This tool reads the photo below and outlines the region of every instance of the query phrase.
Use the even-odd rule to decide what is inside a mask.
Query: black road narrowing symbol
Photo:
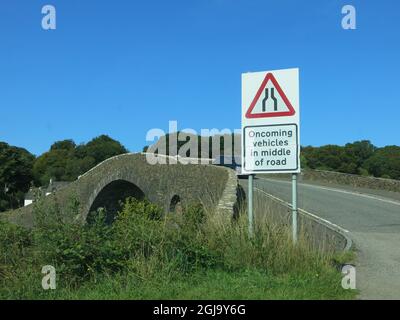
[[[266,112],[267,105],[266,104],[266,103],[269,98],[269,88],[266,88],[265,91],[265,96],[263,100],[262,101],[262,112]],[[275,97],[274,92],[274,88],[271,88],[271,99],[273,100],[274,104],[274,111],[277,111],[278,109],[278,102],[276,98]]]

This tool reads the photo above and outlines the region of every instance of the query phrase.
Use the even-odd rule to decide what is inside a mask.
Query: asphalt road
[[[304,183],[298,183],[298,201],[299,207],[330,221],[348,231],[348,235],[353,239],[357,249],[356,276],[356,286],[360,290],[360,299],[400,299],[400,202],[386,197],[349,190],[350,188],[342,189]],[[291,202],[291,185],[290,181],[277,180],[260,178],[254,180],[254,186],[288,202]]]

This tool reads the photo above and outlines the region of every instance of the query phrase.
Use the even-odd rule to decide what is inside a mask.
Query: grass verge
[[[146,201],[138,201],[131,198],[126,201],[122,210],[111,225],[106,225],[106,214],[101,211],[91,217],[90,223],[84,224],[76,220],[79,204],[72,200],[68,215],[61,214],[56,201],[50,204],[39,201],[35,206],[35,228],[31,231],[0,221],[0,299],[353,299],[357,292],[341,289],[341,273],[334,267],[335,255],[314,250],[302,239],[296,246],[292,244],[289,230],[284,226],[265,221],[257,224],[254,237],[248,238],[246,218],[243,214],[233,223],[225,223],[216,216],[204,212],[202,206],[197,204],[188,207],[180,214],[163,215],[161,209]],[[43,290],[41,284],[43,275],[41,271],[43,265],[55,266],[57,290]]]

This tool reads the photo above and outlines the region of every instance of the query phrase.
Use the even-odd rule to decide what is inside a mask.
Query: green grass
[[[319,275],[314,274],[284,275],[275,276],[256,270],[230,272],[222,270],[208,270],[210,271],[197,272],[178,277],[170,278],[163,275],[159,275],[145,281],[133,275],[116,275],[104,276],[95,283],[87,282],[78,288],[63,288],[47,291],[41,290],[38,285],[37,290],[28,290],[26,295],[12,295],[8,298],[39,299],[66,299],[91,300],[114,299],[122,300],[129,299],[139,300],[166,299],[230,299],[245,300],[249,299],[264,300],[309,299],[315,300],[324,299],[352,299],[355,294],[351,291],[345,291],[340,286],[340,278],[336,272]]]
[[[56,202],[51,206],[44,206],[39,202],[35,209],[36,227],[30,232],[0,221],[0,299],[353,299],[357,292],[341,289],[341,274],[335,266],[349,258],[348,254],[336,254],[314,250],[301,235],[298,245],[293,245],[287,226],[276,225],[270,221],[260,221],[257,225],[253,239],[248,237],[246,218],[243,214],[238,221],[227,223],[204,211],[200,205],[189,206],[182,214],[163,216],[160,208],[149,203],[128,199],[112,226],[105,224],[105,214],[101,212],[94,216],[90,224],[81,224],[74,218],[79,204],[71,201],[70,216],[61,215]],[[52,264],[57,270],[57,289],[45,291],[41,287],[41,266]]]

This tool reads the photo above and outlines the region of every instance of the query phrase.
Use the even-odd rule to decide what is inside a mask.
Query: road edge
[[[331,230],[339,235],[344,238],[346,244],[342,251],[347,252],[354,248],[354,242],[350,236],[348,235],[350,232],[340,226],[307,211],[299,208],[299,213]],[[273,200],[278,202],[291,209],[293,205],[275,196],[270,194],[259,188],[255,188],[255,190],[261,192]]]

